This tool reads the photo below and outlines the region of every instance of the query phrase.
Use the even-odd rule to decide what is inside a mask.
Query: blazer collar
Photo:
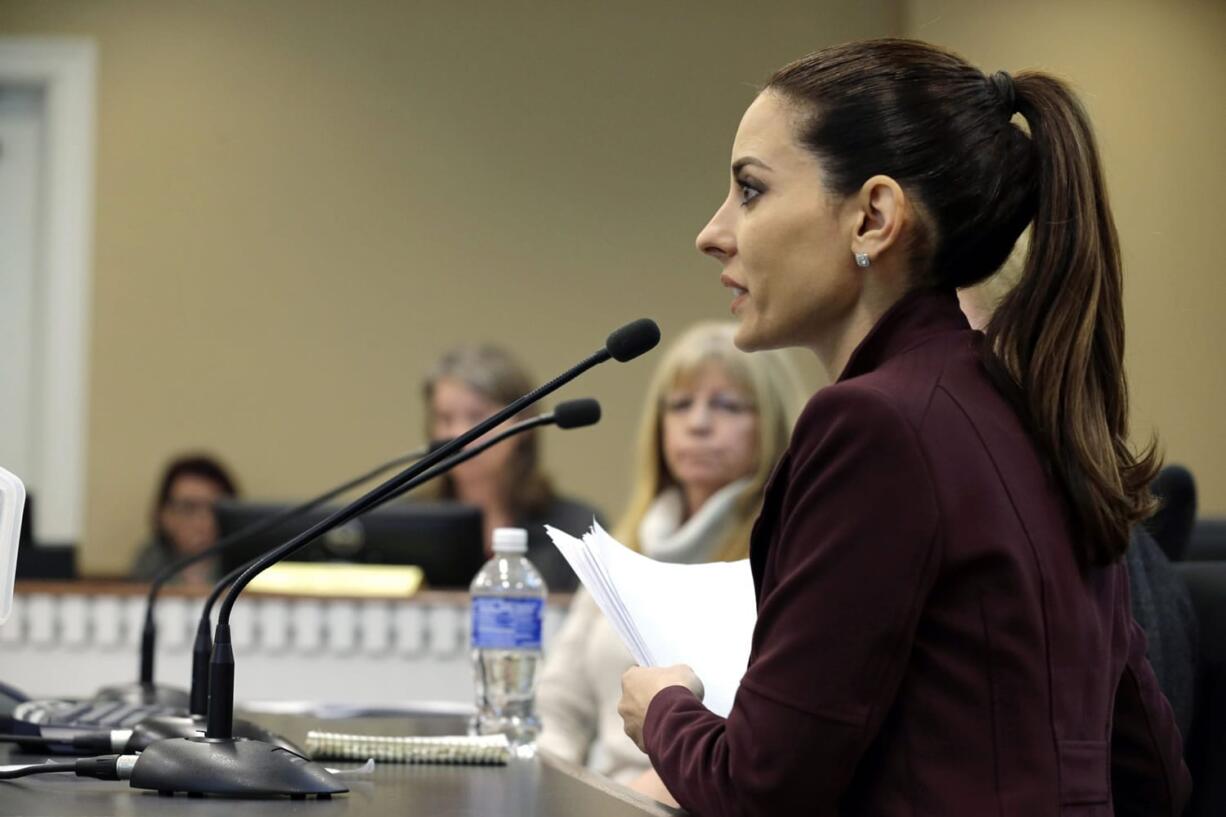
[[[887,310],[852,353],[837,382],[864,374],[877,368],[891,358],[936,335],[970,328],[960,308],[955,291],[922,289],[909,292]]]

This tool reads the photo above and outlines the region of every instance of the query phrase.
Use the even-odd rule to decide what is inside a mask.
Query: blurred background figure
[[[482,511],[487,555],[491,555],[491,533],[497,527],[524,527],[528,532],[528,559],[538,568],[550,591],[572,591],[579,582],[544,530],[546,523],[579,536],[600,514],[589,504],[559,495],[541,467],[537,430],[519,435],[458,466],[442,478],[431,483],[419,494],[438,499],[453,500],[479,507]],[[445,353],[426,377],[423,387],[428,439],[448,439],[459,435],[536,387],[524,367],[506,350],[493,345],[460,346]],[[534,407],[506,424],[510,425],[541,412]]]
[[[763,488],[786,444],[805,397],[797,373],[783,352],[742,353],[732,343],[736,324],[707,322],[693,326],[670,347],[653,375],[640,426],[630,503],[615,533],[620,542],[657,560],[688,563],[742,559],[748,556],[750,531],[762,503]],[[626,736],[617,710],[621,673],[635,662],[589,594],[581,590],[547,655],[537,698],[543,725],[539,746],[648,793],[655,793],[649,759]]]
[[[130,572],[132,579],[149,580],[166,565],[183,557],[198,553],[213,545],[218,540],[218,526],[213,507],[219,499],[237,497],[238,489],[228,470],[215,458],[199,454],[177,457],[165,467],[151,512],[152,537],[139,551]],[[190,567],[182,573],[180,581],[189,584],[211,584],[216,578],[216,560],[206,560]]]
[[[1146,527],[1171,562],[1180,561],[1186,558],[1197,520],[1197,491],[1195,478],[1189,469],[1179,464],[1167,464],[1159,473],[1151,485],[1151,490],[1160,503],[1159,508],[1146,523]]]

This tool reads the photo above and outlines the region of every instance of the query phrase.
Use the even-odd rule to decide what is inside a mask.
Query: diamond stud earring
[[[861,268],[866,268],[870,266],[871,262],[868,254],[864,252],[855,252],[854,255],[856,265]]]

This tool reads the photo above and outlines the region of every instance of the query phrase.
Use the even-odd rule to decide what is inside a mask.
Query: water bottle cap
[[[527,530],[520,528],[496,528],[493,533],[493,548],[495,552],[525,553],[527,549]]]

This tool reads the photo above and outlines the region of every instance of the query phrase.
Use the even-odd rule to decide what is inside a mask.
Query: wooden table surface
[[[45,815],[151,817],[246,817],[305,815],[316,817],[374,817],[382,815],[448,817],[532,817],[643,817],[672,817],[683,814],[566,762],[543,753],[529,759],[515,758],[506,766],[467,766],[378,764],[372,777],[348,780],[350,792],[327,801],[278,799],[240,800],[217,798],[160,797],[153,792],[132,789],[125,783],[82,779],[69,774],[34,776],[0,783],[0,817],[32,817]],[[337,721],[308,716],[256,714],[251,717],[301,745],[309,728],[359,734],[404,735],[462,734],[463,721],[453,716],[347,718]],[[8,747],[0,748],[0,764],[38,761],[42,758],[13,754]],[[328,767],[345,768],[361,764],[327,760]]]

